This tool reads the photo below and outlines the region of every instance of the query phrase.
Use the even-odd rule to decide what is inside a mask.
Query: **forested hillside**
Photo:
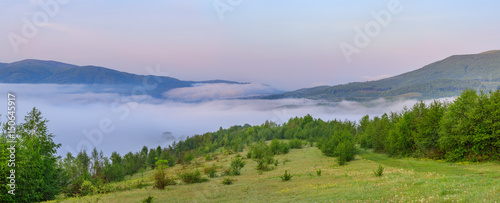
[[[422,99],[433,99],[458,95],[467,88],[489,90],[496,90],[500,85],[500,51],[490,51],[477,54],[452,56],[445,59],[428,65],[416,70],[396,76],[375,81],[363,82],[355,82],[347,84],[334,86],[324,86],[302,89],[278,95],[267,96],[266,98],[272,99],[283,98],[298,98],[321,99],[337,101],[344,100],[354,100],[361,101],[374,99],[382,97],[389,98],[408,97]]]

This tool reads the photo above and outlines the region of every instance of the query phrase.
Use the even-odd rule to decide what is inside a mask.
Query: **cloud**
[[[180,101],[178,100],[191,102],[196,101],[201,101],[219,99],[228,99],[241,98],[255,96],[266,95],[278,93],[278,91],[270,87],[265,85],[252,83],[248,84],[235,84],[217,83],[215,84],[197,84],[192,87],[180,88],[174,89],[164,93],[164,96],[170,99]]]

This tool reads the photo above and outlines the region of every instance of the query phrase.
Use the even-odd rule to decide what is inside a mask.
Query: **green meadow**
[[[301,149],[293,149],[287,154],[274,156],[280,162],[270,171],[261,172],[256,169],[257,163],[250,159],[243,158],[247,164],[243,168],[240,176],[223,176],[219,168],[216,178],[209,178],[208,182],[189,184],[182,183],[176,176],[180,171],[191,171],[197,169],[203,173],[204,166],[210,166],[214,164],[220,167],[228,167],[233,157],[238,154],[227,154],[220,150],[212,155],[213,159],[207,162],[203,157],[195,159],[190,165],[178,165],[166,169],[167,175],[176,178],[177,185],[171,185],[162,190],[153,188],[155,170],[148,170],[126,177],[124,181],[112,183],[113,192],[65,199],[61,196],[52,202],[141,202],[151,197],[153,202],[498,202],[500,198],[500,163],[496,162],[475,163],[469,162],[459,162],[453,163],[437,160],[407,158],[401,159],[389,158],[383,154],[374,153],[370,150],[361,150],[354,160],[343,166],[339,166],[334,158],[323,155],[318,148],[309,146]],[[284,181],[280,178],[286,170],[293,175],[290,181]],[[383,175],[379,177],[374,175],[374,171],[380,165],[384,167]],[[225,178],[233,179],[233,184],[229,185],[221,184]],[[321,176],[316,172],[321,168]],[[240,152],[243,157],[247,151]],[[288,161],[283,164],[284,159]]]

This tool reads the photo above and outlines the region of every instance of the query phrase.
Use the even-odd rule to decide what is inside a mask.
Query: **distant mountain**
[[[457,95],[466,88],[470,88],[488,90],[496,90],[500,85],[500,50],[496,50],[470,55],[455,55],[413,71],[389,78],[374,81],[362,82],[355,82],[347,84],[332,86],[322,86],[297,90],[276,95],[266,96],[267,99],[290,98],[298,98],[319,99],[336,101],[345,100],[354,100],[358,101],[369,100],[382,97],[387,98],[408,98],[427,99],[452,96]]]
[[[222,80],[194,81],[183,81],[175,78],[163,76],[153,76],[137,75],[133,74],[96,66],[80,66],[53,61],[47,61],[30,59],[11,63],[0,63],[0,83],[15,83],[38,84],[79,84],[86,85],[89,91],[96,92],[109,92],[118,93],[124,95],[129,95],[134,87],[143,85],[144,77],[154,77],[162,82],[153,90],[148,90],[147,94],[157,98],[164,97],[164,92],[178,88],[187,88],[202,84],[224,84],[243,85],[249,83],[244,83]]]

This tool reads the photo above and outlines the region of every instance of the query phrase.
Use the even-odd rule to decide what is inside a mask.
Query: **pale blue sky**
[[[422,67],[427,64],[454,54],[470,54],[500,48],[500,20],[500,1],[426,1],[404,0],[398,1],[403,9],[399,14],[391,14],[391,22],[371,39],[370,43],[358,53],[351,56],[351,63],[346,60],[339,46],[342,41],[352,45],[356,34],[354,27],[363,28],[375,19],[370,12],[387,10],[389,1],[279,0],[242,0],[241,4],[232,6],[225,0],[219,0],[234,9],[225,13],[223,22],[218,16],[212,0],[114,1],[90,0],[73,0],[64,5],[60,5],[60,10],[44,24],[38,27],[38,32],[24,44],[19,45],[17,54],[9,41],[9,32],[22,36],[23,18],[33,21],[33,16],[45,12],[35,1],[2,0],[0,4],[0,62],[11,62],[29,58],[54,60],[81,65],[98,65],[133,73],[148,74],[144,67],[159,65],[170,76],[185,80],[223,79],[270,84],[278,89],[288,90],[325,84],[329,85],[378,78],[382,76],[395,75]]]

